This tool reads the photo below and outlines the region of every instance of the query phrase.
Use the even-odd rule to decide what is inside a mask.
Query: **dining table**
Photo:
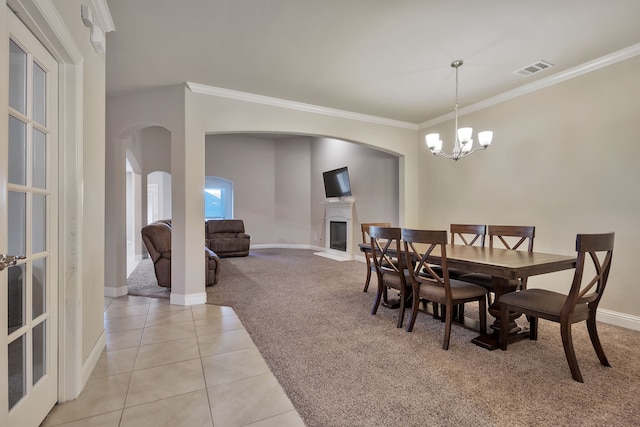
[[[500,303],[500,297],[506,293],[516,291],[519,283],[525,282],[528,277],[556,272],[575,268],[576,262],[576,256],[571,256],[538,252],[531,252],[505,249],[449,244],[446,248],[447,267],[491,276],[492,290],[496,295],[488,310],[495,320],[488,330],[490,333],[479,335],[472,340],[473,343],[491,351],[500,347],[501,314]],[[510,312],[508,342],[514,342],[529,336],[529,331],[519,327],[515,321],[522,313]],[[429,263],[440,265],[442,260],[440,247],[436,247],[427,259]],[[361,252],[371,252],[371,245],[363,243],[359,245]]]

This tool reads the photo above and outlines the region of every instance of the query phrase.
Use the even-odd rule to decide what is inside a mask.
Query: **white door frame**
[[[83,56],[51,0],[6,0],[6,4],[17,13],[23,22],[50,52],[59,63],[59,186],[59,261],[58,270],[59,292],[59,331],[58,335],[59,367],[58,401],[62,402],[77,398],[80,393],[93,366],[89,369],[83,369],[82,350],[82,288],[81,284],[82,272],[82,204],[81,181],[83,172],[82,157],[82,145]],[[1,14],[7,14],[6,7],[2,6]]]

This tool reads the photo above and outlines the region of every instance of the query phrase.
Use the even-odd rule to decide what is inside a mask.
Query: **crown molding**
[[[521,96],[533,92],[537,91],[591,72],[605,67],[631,58],[640,55],[640,43],[619,50],[594,60],[529,84],[465,107],[458,109],[458,115],[460,116],[484,109]],[[418,125],[418,130],[422,130],[454,118],[454,112],[452,112],[424,122]]]
[[[83,58],[82,54],[74,39],[59,13],[52,0],[7,0],[6,4],[10,7],[13,12],[17,14],[24,23],[53,55],[58,61],[75,64],[78,64]]]
[[[233,90],[210,86],[186,81],[186,85],[192,92],[206,95],[226,98],[289,109],[354,120],[418,131],[417,124],[374,116],[335,109],[292,101]]]
[[[104,32],[107,33],[115,30],[115,26],[106,0],[91,0],[92,5],[98,19],[99,25]]]

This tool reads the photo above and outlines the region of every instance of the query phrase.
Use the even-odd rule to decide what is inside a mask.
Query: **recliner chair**
[[[160,220],[142,227],[141,232],[143,241],[154,264],[154,269],[159,286],[171,288],[171,220]],[[206,286],[210,286],[216,284],[218,280],[219,266],[219,256],[205,245],[206,269]]]

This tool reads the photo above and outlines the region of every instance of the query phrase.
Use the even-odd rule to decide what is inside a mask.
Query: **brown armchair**
[[[206,243],[207,247],[216,253],[220,257],[246,256],[249,254],[250,238],[245,232],[243,220],[207,220],[205,225],[206,231]]]
[[[171,220],[159,220],[143,227],[141,231],[143,241],[154,264],[154,269],[159,286],[171,288]],[[205,246],[206,267],[206,285],[209,286],[216,284],[218,280],[219,266],[219,258],[216,253]]]

